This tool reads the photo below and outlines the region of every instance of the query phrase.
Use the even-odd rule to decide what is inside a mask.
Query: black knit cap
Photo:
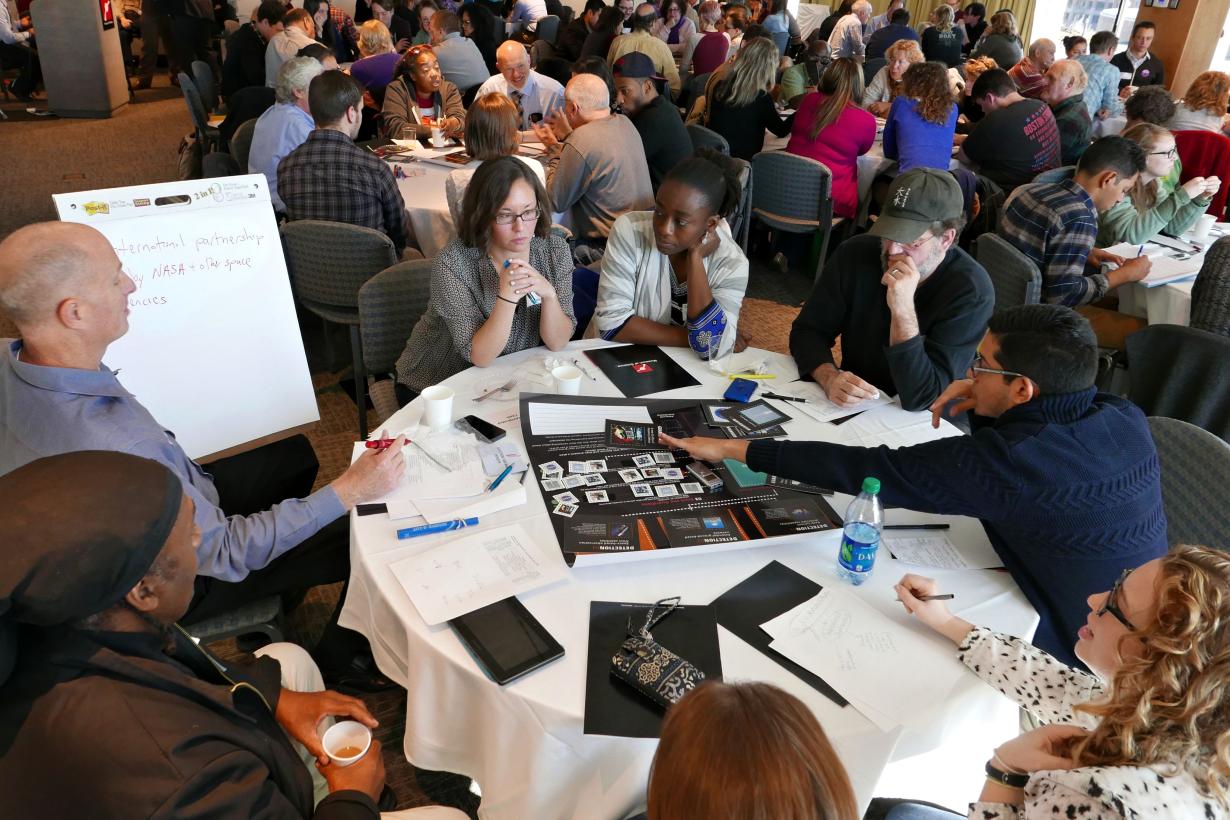
[[[179,513],[183,492],[179,479],[171,470],[156,462],[119,452],[85,451],[52,456],[34,461],[0,478],[0,684],[8,679],[16,662],[18,626],[49,627],[67,624],[107,609],[119,602],[149,570],[166,542]]]

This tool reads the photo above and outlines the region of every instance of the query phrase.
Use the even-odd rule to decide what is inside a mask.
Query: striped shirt
[[[1044,302],[1075,306],[1087,304],[1103,297],[1108,289],[1108,279],[1103,273],[1086,274],[1085,265],[1096,238],[1098,225],[1097,212],[1088,193],[1072,179],[1058,183],[1035,184],[1019,187],[1006,202],[998,231],[1001,236],[1037,264],[1042,273],[1042,298]]]

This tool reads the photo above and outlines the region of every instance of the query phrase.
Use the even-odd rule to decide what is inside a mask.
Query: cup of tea
[[[356,721],[348,720],[336,723],[326,731],[322,739],[322,745],[332,763],[344,767],[351,765],[363,757],[370,747],[372,738],[371,730],[363,724]]]
[[[570,365],[564,365],[553,368],[552,374],[557,392],[562,395],[575,395],[579,394],[582,377],[581,371],[577,367]]]

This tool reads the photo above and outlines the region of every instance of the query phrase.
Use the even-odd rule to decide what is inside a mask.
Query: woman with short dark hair
[[[463,130],[466,114],[460,92],[453,83],[443,78],[438,60],[430,46],[416,45],[409,48],[399,61],[392,80],[386,88],[383,110],[383,129],[386,136],[397,139],[405,137],[405,129],[412,129],[415,137],[431,135],[433,128],[438,128],[450,134]]]
[[[572,258],[566,241],[550,233],[547,195],[541,182],[525,163],[510,156],[483,162],[467,187],[457,238],[444,247],[433,261],[430,299],[424,314],[415,327],[396,366],[399,399],[405,399],[471,366],[488,367],[500,356],[544,344],[551,350],[563,349],[572,336],[575,325],[572,302]]]
[[[497,25],[502,26],[502,21],[498,22],[490,9],[481,3],[475,2],[468,2],[461,6],[459,14],[463,36],[473,41],[478,48],[488,69],[493,75],[499,72],[496,63],[496,51],[503,38],[497,36]]]

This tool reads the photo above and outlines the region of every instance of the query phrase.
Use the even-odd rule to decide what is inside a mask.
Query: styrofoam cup
[[[582,377],[580,370],[576,366],[562,365],[551,370],[557,392],[562,395],[575,395],[579,394]]]
[[[326,731],[322,739],[323,749],[334,764],[344,767],[351,765],[361,759],[367,752],[371,745],[372,733],[368,727],[356,721],[349,720],[336,723]],[[337,753],[347,748],[360,750],[357,754],[342,756]]]
[[[424,389],[421,394],[424,401],[424,422],[430,429],[439,430],[447,427],[452,423],[453,401],[455,393],[451,388],[441,385],[435,385]]]
[[[1212,228],[1217,223],[1217,216],[1210,214],[1203,214],[1198,219],[1192,231],[1194,238],[1198,241],[1203,241],[1207,239]]]

